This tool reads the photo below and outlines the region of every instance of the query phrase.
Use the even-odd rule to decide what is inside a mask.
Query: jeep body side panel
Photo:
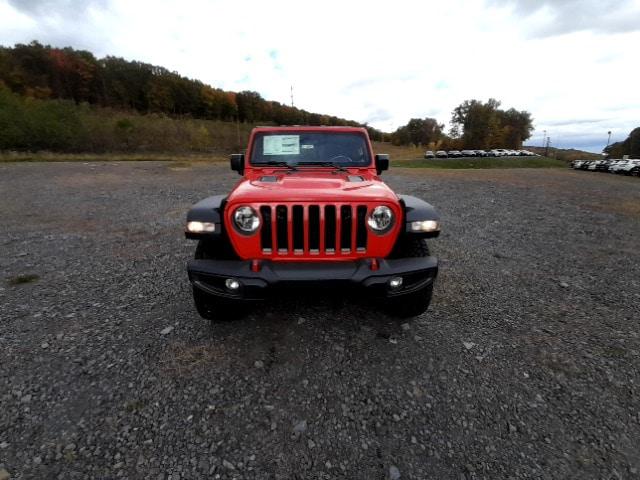
[[[217,237],[223,232],[223,209],[226,198],[226,195],[216,195],[204,199],[193,205],[187,214],[187,222],[195,221],[211,223],[215,223],[215,231],[211,233],[197,233],[185,232],[186,238],[195,239]]]

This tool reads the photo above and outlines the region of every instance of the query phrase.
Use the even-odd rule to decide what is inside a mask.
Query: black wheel
[[[228,301],[207,293],[196,287],[192,286],[194,302],[198,313],[202,318],[209,320],[212,323],[219,321],[232,320],[242,317],[246,312],[244,305],[238,302]],[[198,243],[195,254],[195,259],[229,259],[236,258],[235,253],[230,245],[226,245],[221,242],[217,243],[201,240]]]
[[[401,318],[408,318],[417,316],[427,311],[431,301],[433,289],[433,282],[414,292],[395,298],[391,298],[387,300],[386,305],[388,312],[392,315]],[[430,253],[426,240],[407,237],[399,239],[389,258],[404,258],[427,257]]]

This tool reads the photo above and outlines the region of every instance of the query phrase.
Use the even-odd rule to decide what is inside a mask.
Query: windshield
[[[295,165],[331,163],[336,165],[348,167],[353,166],[369,166],[371,162],[369,156],[368,145],[364,135],[358,133],[348,132],[260,132],[255,135],[250,162],[253,165],[280,163]]]

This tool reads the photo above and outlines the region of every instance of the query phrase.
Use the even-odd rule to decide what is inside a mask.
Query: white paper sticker
[[[299,135],[269,135],[264,137],[263,150],[263,155],[298,155],[300,151]]]

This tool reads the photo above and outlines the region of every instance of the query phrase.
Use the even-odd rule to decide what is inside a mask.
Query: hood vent
[[[349,182],[363,182],[364,180],[365,179],[361,176],[357,175],[349,175],[348,174],[347,179]]]
[[[276,183],[278,179],[278,177],[274,175],[266,175],[268,176],[263,176],[259,179],[261,182],[272,183]]]

